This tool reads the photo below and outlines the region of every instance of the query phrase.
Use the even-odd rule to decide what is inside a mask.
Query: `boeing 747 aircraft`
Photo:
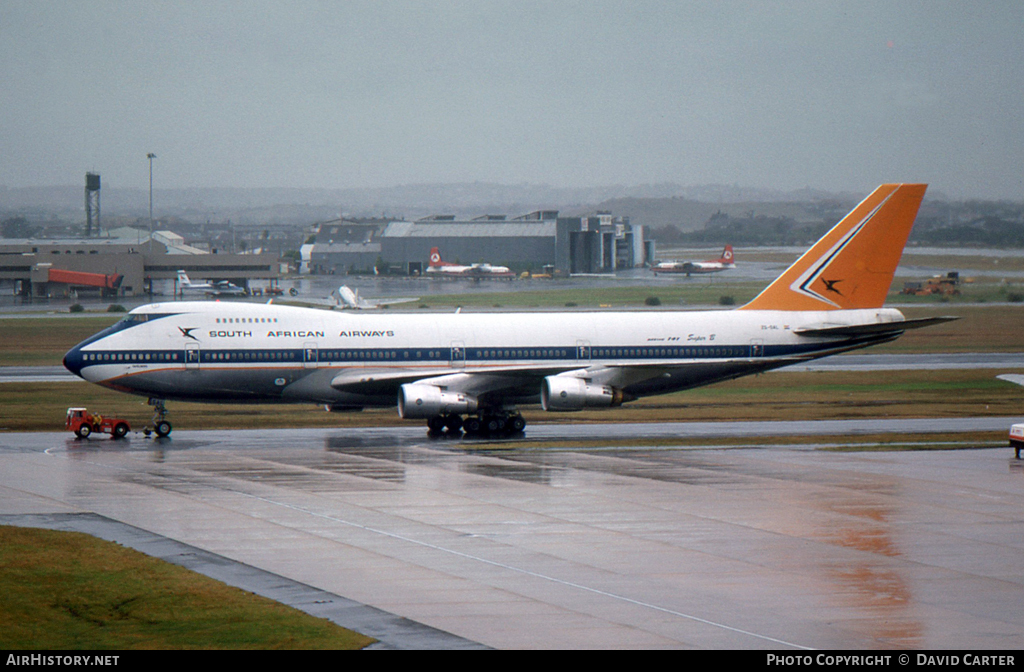
[[[64,358],[65,367],[84,379],[112,389],[148,397],[158,412],[157,434],[170,433],[164,400],[252,403],[304,402],[322,404],[333,411],[395,405],[401,418],[425,420],[431,429],[479,433],[520,432],[526,424],[516,405],[538,403],[549,412],[614,407],[645,396],[675,392],[893,340],[906,330],[956,318],[905,319],[899,311],[882,307],[925,190],[924,184],[884,184],[872,193],[750,303],[732,311],[672,311],[445,314],[329,311],[267,304],[195,302],[149,304],[130,311],[126,319],[75,346]]]

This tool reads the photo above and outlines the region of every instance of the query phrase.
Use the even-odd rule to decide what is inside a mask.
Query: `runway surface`
[[[1008,447],[926,452],[827,452],[801,448],[710,449],[632,448],[641,426],[591,426],[613,444],[607,449],[483,449],[476,441],[429,441],[420,428],[180,432],[165,440],[77,440],[66,434],[0,434],[0,522],[50,521],[66,526],[76,519],[107,530],[127,525],[143,538],[184,545],[207,558],[200,567],[242,563],[237,574],[285,593],[300,585],[358,611],[364,604],[386,646],[523,648],[1008,649],[1024,648],[1024,569],[1024,466]],[[642,426],[654,434],[739,436],[756,428],[740,423],[695,423]],[[530,437],[570,441],[588,433],[567,425],[531,426]],[[860,424],[806,423],[808,432],[871,431],[870,420]],[[957,420],[957,425],[1008,428],[1011,418]],[[793,427],[748,422],[764,433],[792,431]]]

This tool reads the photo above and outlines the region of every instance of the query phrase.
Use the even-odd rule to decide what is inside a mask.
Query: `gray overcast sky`
[[[154,152],[157,187],[372,187],[416,183],[476,181],[581,186],[670,182],[789,189],[805,187],[864,192],[885,181],[924,181],[955,197],[1024,198],[1024,2],[860,1],[835,2],[471,1],[127,1],[0,0],[0,185],[12,187],[83,183],[85,170],[99,171],[106,187],[147,187],[147,152]]]

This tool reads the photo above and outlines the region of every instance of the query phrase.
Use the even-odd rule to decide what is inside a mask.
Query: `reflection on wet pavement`
[[[1024,584],[1019,578],[1024,469],[1009,449],[902,453],[833,453],[777,446],[767,449],[628,448],[591,450],[523,448],[451,438],[431,441],[419,427],[388,428],[246,432],[184,432],[167,441],[68,441],[64,435],[6,435],[0,445],[0,513],[23,506],[93,511],[485,644],[511,648],[570,646],[749,648],[790,644],[823,648],[1019,648],[1024,645]],[[573,428],[548,427],[547,436],[569,436]]]

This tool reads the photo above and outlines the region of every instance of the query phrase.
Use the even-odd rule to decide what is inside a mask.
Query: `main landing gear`
[[[154,433],[159,437],[166,437],[171,433],[172,429],[171,423],[166,420],[167,410],[163,399],[150,398],[147,403],[154,408],[154,415],[152,419],[153,428],[147,427],[143,430],[147,437]]]
[[[438,435],[442,433],[456,434],[463,430],[467,436],[508,436],[522,433],[526,425],[526,421],[521,414],[515,411],[488,411],[463,419],[461,415],[451,414],[434,416],[428,420],[427,424],[431,434]]]

